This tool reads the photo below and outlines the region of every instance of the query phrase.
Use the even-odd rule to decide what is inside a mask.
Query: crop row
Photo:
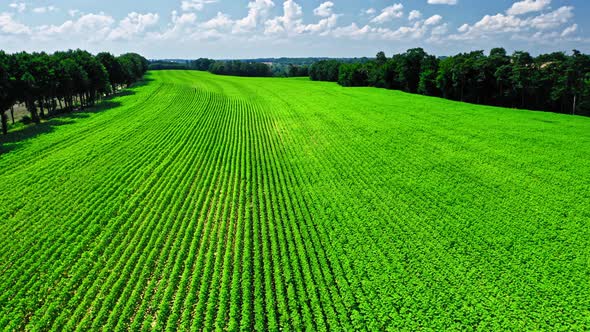
[[[127,330],[206,331],[352,330],[558,329],[570,326],[585,328],[582,318],[590,297],[584,285],[586,229],[582,227],[590,212],[572,199],[571,188],[584,189],[588,185],[582,177],[573,178],[535,148],[526,154],[512,134],[543,140],[538,131],[515,132],[510,121],[496,121],[496,115],[483,115],[490,128],[458,111],[430,109],[427,102],[409,105],[407,97],[368,89],[353,90],[295,80],[246,79],[180,71],[151,73],[153,81],[115,100],[121,106],[102,112],[87,114],[0,157],[0,168],[10,165],[16,170],[0,176],[0,194],[10,203],[0,211],[6,220],[0,223],[0,330]],[[570,172],[583,172],[587,165],[572,158]],[[584,143],[576,142],[569,157],[578,154]]]
[[[21,186],[23,196],[14,196],[16,209],[2,227],[9,227],[23,242],[19,245],[7,237],[0,239],[8,247],[2,253],[8,262],[2,276],[9,281],[1,283],[3,309],[12,314],[2,315],[1,326],[11,329],[142,330],[251,330],[306,329],[321,330],[348,326],[349,322],[325,256],[319,256],[316,236],[300,224],[310,215],[295,189],[281,143],[277,140],[269,110],[254,99],[233,98],[201,84],[195,87],[183,83],[182,73],[136,91],[138,96],[123,97],[119,115],[105,113],[92,116],[83,124],[73,124],[70,130],[47,135],[34,152],[22,150],[28,166],[10,178],[6,186]]]

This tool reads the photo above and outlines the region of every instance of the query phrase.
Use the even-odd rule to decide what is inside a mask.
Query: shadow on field
[[[122,93],[104,100],[92,107],[84,109],[77,110],[73,112],[59,115],[55,118],[60,118],[65,116],[69,118],[86,118],[91,116],[91,114],[99,113],[122,105],[122,103],[118,101],[113,101],[112,98],[116,97],[132,95],[136,93],[132,91],[127,91],[129,92]]]
[[[8,135],[0,135],[0,155],[12,151],[16,150],[24,145],[29,140],[44,134],[52,132],[58,127],[75,123],[77,119],[89,118],[93,114],[98,113],[121,106],[121,102],[112,100],[113,98],[122,96],[133,95],[135,92],[127,90],[103,100],[94,106],[86,109],[76,110],[72,112],[55,115],[44,121],[39,124],[28,124],[16,129],[9,131]]]
[[[122,91],[118,93],[117,94],[115,97],[120,97],[134,95],[135,93],[134,91],[130,90],[124,90],[126,91]],[[110,99],[114,98],[112,97],[108,98]]]
[[[129,88],[134,88],[143,86],[147,85],[151,82],[155,80],[154,79],[147,77],[146,77],[142,79],[142,80],[131,85]],[[125,92],[128,91],[130,90],[125,90]]]

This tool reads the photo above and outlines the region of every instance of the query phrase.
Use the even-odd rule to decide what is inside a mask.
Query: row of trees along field
[[[222,75],[242,76],[251,77],[304,77],[309,76],[308,65],[298,65],[290,63],[272,62],[238,61],[217,61],[209,59],[198,59],[191,62],[191,68],[204,71],[208,71],[215,74]]]
[[[244,76],[249,77],[272,77],[273,73],[269,65],[264,63],[253,63],[238,61],[216,61],[210,65],[209,70],[211,73],[220,75]]]
[[[7,110],[12,110],[15,104],[24,102],[33,122],[39,123],[41,119],[57,113],[68,112],[78,106],[83,107],[94,105],[101,97],[114,93],[122,86],[128,86],[142,78],[148,67],[149,62],[143,57],[134,53],[129,53],[116,57],[109,53],[100,53],[95,56],[83,50],[70,51],[64,52],[57,52],[53,54],[39,53],[30,54],[25,52],[10,54],[0,51],[0,110],[2,121],[2,130],[6,135],[8,124]]]
[[[280,59],[268,59],[268,62],[263,62],[257,60],[214,60],[205,58],[201,58],[193,61],[187,60],[177,60],[173,61],[167,60],[154,60],[149,65],[149,70],[191,70],[208,71],[215,74],[220,75],[242,76],[249,77],[305,77],[309,76],[309,64],[303,64],[286,63]]]
[[[504,48],[494,48],[488,56],[482,51],[477,51],[439,58],[428,54],[421,48],[415,48],[389,58],[382,52],[378,53],[376,58],[362,63],[344,63],[333,60],[319,61],[310,67],[310,78],[314,80],[338,82],[341,86],[368,86],[399,90],[472,103],[586,115],[590,115],[590,56],[575,51],[570,55],[560,52],[545,54],[534,57],[526,52],[518,51],[509,56]]]

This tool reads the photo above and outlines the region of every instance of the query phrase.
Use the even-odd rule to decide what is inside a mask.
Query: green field
[[[293,79],[222,77],[200,72],[168,71],[148,73],[148,82],[94,110],[61,117],[4,137],[0,166],[0,329],[5,330],[228,330],[393,331],[400,330],[590,330],[590,119],[556,114],[492,108],[371,88],[342,88],[335,84]]]

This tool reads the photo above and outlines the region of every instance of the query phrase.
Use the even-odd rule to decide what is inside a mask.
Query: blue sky
[[[0,0],[0,48],[10,52],[21,51],[52,51],[73,48],[82,48],[94,52],[106,50],[117,54],[129,51],[138,52],[150,58],[195,58],[199,57],[228,58],[328,56],[334,57],[372,56],[381,49],[389,55],[414,47],[422,47],[432,54],[445,55],[479,49],[488,50],[493,47],[504,47],[510,51],[523,50],[536,54],[544,52],[579,50],[590,53],[590,1],[586,0],[373,0],[360,1],[340,0],[179,0],[164,1],[148,0],[104,0],[100,1],[44,0]]]

